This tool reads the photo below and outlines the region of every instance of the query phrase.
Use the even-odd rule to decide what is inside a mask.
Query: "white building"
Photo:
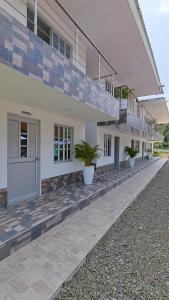
[[[115,1],[107,0],[79,1],[65,0],[58,1],[50,0],[0,0],[0,7],[0,174],[0,206],[10,205],[22,200],[47,192],[55,191],[61,186],[81,180],[82,164],[74,159],[73,146],[81,140],[85,139],[93,144],[98,143],[103,150],[102,157],[96,162],[96,166],[104,170],[113,166],[117,167],[125,161],[124,147],[133,144],[139,148],[139,153],[138,157],[143,158],[150,141],[160,139],[153,129],[153,119],[164,122],[159,111],[165,111],[168,119],[167,105],[164,101],[160,101],[158,114],[153,110],[154,102],[147,108],[134,100],[119,100],[114,97],[114,88],[125,85],[135,90],[136,97],[161,93],[161,85],[151,48],[137,1],[131,0],[121,0]]]

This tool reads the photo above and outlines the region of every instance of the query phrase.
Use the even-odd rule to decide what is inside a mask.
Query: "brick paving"
[[[46,233],[39,238],[33,241],[21,249],[0,262],[0,300],[45,300],[54,299],[60,288],[66,280],[72,276],[93,248],[124,211],[147,185],[147,184],[161,168],[164,164],[166,160],[159,160],[127,180],[95,201],[89,206],[78,212]],[[72,300],[77,299],[73,297]]]
[[[110,228],[89,254],[84,264],[70,282],[64,285],[60,293],[54,300],[150,300],[169,300],[169,199],[169,162],[167,162],[139,195],[135,199],[118,219]]]
[[[93,184],[89,186],[86,186],[82,183],[71,185],[59,190],[55,193],[46,194],[36,199],[25,201],[19,204],[12,206],[7,209],[0,209],[0,260],[14,252],[29,242],[55,226],[70,215],[88,205],[92,201],[118,185],[138,172],[153,163],[155,159],[150,161],[146,160],[145,161],[137,162],[133,170],[126,167],[124,167],[119,170],[112,169],[112,172],[107,172],[96,178]]]

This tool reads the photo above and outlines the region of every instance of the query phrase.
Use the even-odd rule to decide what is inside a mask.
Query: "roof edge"
[[[151,65],[159,87],[159,93],[163,94],[164,93],[162,87],[160,78],[157,66],[152,48],[149,37],[147,31],[143,16],[138,0],[128,0],[128,3],[130,7],[132,14],[134,18],[139,32],[145,47]],[[142,28],[143,32],[141,32],[139,26],[135,11],[136,9]],[[144,33],[144,38],[143,36]],[[144,40],[145,37],[145,42]],[[146,45],[145,43],[146,40]],[[149,53],[148,51],[149,48]]]

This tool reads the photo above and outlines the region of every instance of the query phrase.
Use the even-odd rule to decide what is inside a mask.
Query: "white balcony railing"
[[[17,0],[13,1],[9,0],[3,0],[0,4],[4,9],[24,25],[27,27],[48,44],[56,49],[60,54],[64,56],[74,65],[82,71],[82,72],[105,88],[107,92],[111,93],[113,96],[113,92],[108,89],[106,85],[107,79],[111,82],[112,86],[114,86],[113,82],[117,73],[114,67],[109,62],[84,32],[63,7],[58,0]]]

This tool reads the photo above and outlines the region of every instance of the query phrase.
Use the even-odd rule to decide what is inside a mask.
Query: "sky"
[[[139,0],[139,2],[144,19],[146,27],[155,58],[158,70],[162,85],[165,84],[164,92],[169,100],[169,0]]]

